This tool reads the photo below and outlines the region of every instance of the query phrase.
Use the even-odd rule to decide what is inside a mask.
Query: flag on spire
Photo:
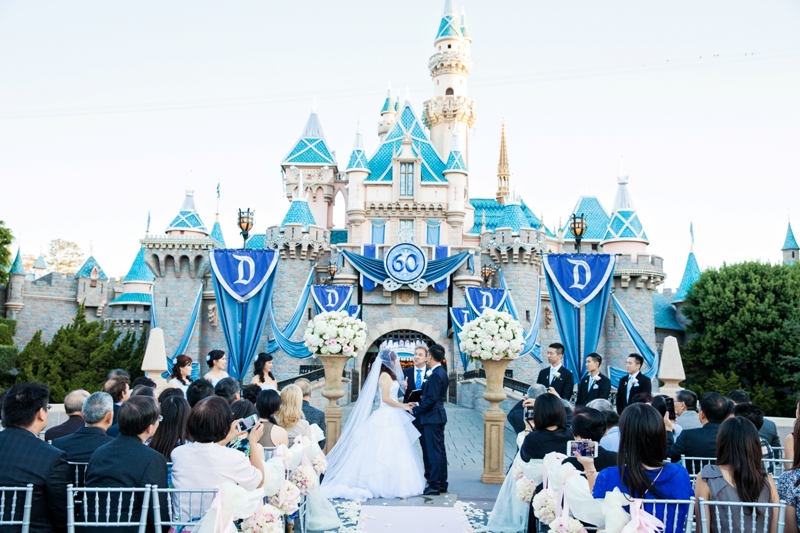
[[[694,244],[694,238],[693,227],[693,223],[694,222],[690,221],[690,231],[691,241],[692,247]]]
[[[217,197],[219,200],[220,196],[220,183],[219,180],[216,189]]]
[[[149,233],[151,218],[150,214],[150,210],[148,210],[148,214],[147,223],[146,233]]]

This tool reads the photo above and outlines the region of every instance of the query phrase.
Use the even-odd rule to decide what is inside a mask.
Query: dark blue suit
[[[446,491],[448,486],[447,477],[447,461],[444,434],[444,429],[447,419],[444,403],[447,396],[448,378],[444,368],[440,365],[433,369],[432,373],[423,386],[422,399],[417,407],[413,408],[413,415],[417,417],[423,429],[424,441],[430,466],[428,479],[429,487],[434,490]]]
[[[427,482],[430,477],[430,463],[426,446],[425,441],[424,429],[420,422],[419,418],[414,418],[413,423],[414,427],[420,432],[420,443],[423,453],[424,475]],[[403,371],[407,383],[403,401],[404,403],[408,403],[411,392],[416,389],[416,367],[412,365]],[[423,368],[421,378],[422,384],[424,387],[425,379],[425,374],[428,368]]]
[[[83,426],[74,433],[54,440],[52,445],[66,453],[67,461],[88,463],[97,448],[114,440],[112,437],[108,436],[102,428],[97,427]]]

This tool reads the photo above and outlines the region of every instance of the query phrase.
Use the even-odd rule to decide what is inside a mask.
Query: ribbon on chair
[[[622,529],[621,533],[657,533],[665,530],[665,524],[659,519],[642,509],[642,499],[634,499],[630,506],[631,512],[630,511],[631,518],[630,522]]]

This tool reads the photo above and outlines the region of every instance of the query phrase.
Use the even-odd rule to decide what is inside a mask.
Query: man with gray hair
[[[303,413],[309,424],[317,424],[325,435],[326,431],[326,425],[324,412],[310,405],[312,390],[311,382],[303,377],[295,381],[295,383],[301,390],[303,395],[302,408]],[[319,446],[324,450],[326,443],[326,439],[324,439],[319,442]]]
[[[66,421],[59,425],[49,428],[45,433],[45,441],[51,442],[58,438],[74,433],[80,428],[84,426],[84,421],[81,414],[82,406],[84,401],[90,394],[84,390],[76,390],[67,394],[64,399],[64,408],[68,418]]]
[[[507,416],[508,421],[516,433],[520,433],[526,429],[524,413],[524,408],[533,406],[535,399],[542,395],[547,393],[547,388],[543,385],[536,383],[529,386],[525,397],[512,407]]]
[[[95,450],[101,446],[114,440],[106,432],[112,424],[114,402],[110,394],[103,392],[96,392],[84,400],[82,408],[82,414],[86,424],[74,433],[57,439],[52,442],[53,446],[66,452],[68,462],[75,462],[88,463]]]
[[[613,405],[609,400],[605,399],[596,399],[591,401],[587,405],[587,407],[603,412],[612,411],[617,412]]]

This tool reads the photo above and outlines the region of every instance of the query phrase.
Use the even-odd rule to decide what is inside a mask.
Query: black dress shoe
[[[436,495],[440,495],[440,491],[439,490],[429,487],[424,490],[423,495],[427,496]]]

